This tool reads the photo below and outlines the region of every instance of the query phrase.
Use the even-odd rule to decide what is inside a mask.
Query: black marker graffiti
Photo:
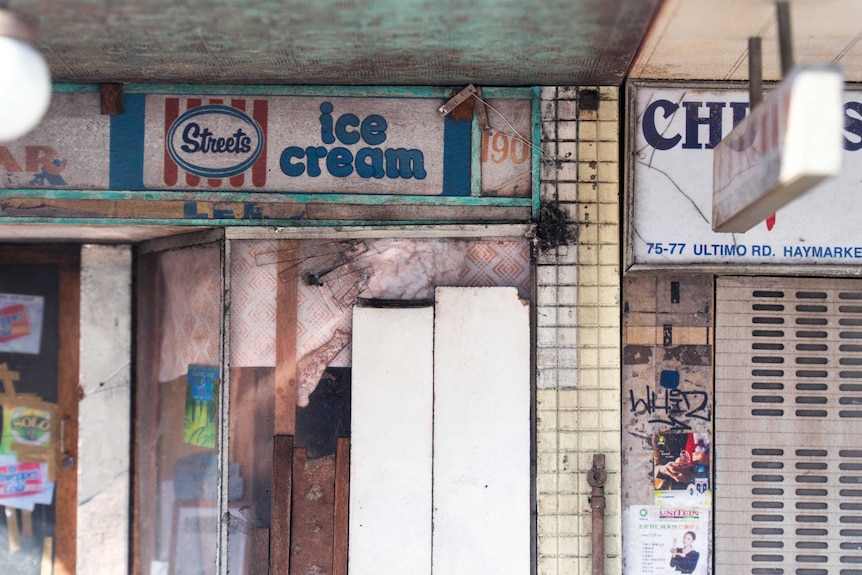
[[[690,430],[692,426],[685,420],[696,419],[707,422],[711,420],[711,413],[708,406],[708,393],[701,391],[682,391],[678,389],[653,391],[647,385],[645,397],[636,399],[634,390],[629,390],[631,406],[630,412],[637,414],[646,414],[653,416],[648,422],[654,424],[665,425],[674,430]]]

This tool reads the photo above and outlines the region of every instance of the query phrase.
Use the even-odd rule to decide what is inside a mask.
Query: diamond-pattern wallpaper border
[[[189,364],[220,365],[219,357],[221,325],[221,294],[220,251],[217,245],[170,251],[163,253],[159,260],[160,285],[164,287],[161,320],[161,338],[159,376],[159,381],[169,381],[186,374]]]
[[[527,240],[377,239],[365,241],[366,251],[321,278],[322,286],[311,285],[299,278],[297,301],[297,357],[301,358],[329,341],[337,329],[350,334],[352,330],[352,305],[339,306],[332,294],[349,292],[352,281],[364,289],[357,296],[369,299],[432,299],[435,286],[517,286],[521,298],[529,298],[529,244]],[[232,242],[231,297],[231,365],[235,367],[273,367],[275,363],[277,265],[263,255],[277,252],[277,243],[270,241],[243,241]],[[321,253],[331,254],[333,250],[333,240],[308,240],[300,242],[300,258],[308,264],[297,266],[297,273],[309,272],[317,261],[331,262],[331,258],[315,257]],[[349,345],[329,364],[334,367],[345,367],[351,364],[351,350]],[[363,284],[358,283],[363,274],[370,275]]]

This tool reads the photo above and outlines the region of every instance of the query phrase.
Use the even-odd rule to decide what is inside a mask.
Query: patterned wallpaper
[[[330,240],[302,241],[298,253],[279,256],[275,241],[234,241],[231,245],[231,366],[236,367],[275,367],[277,265],[279,257],[295,258],[290,273],[296,274],[298,286],[297,359],[301,358],[328,342],[337,330],[350,334],[352,329],[352,310],[357,298],[414,300],[432,299],[435,286],[517,286],[522,298],[529,298],[529,243],[525,240],[474,241],[437,239],[410,240],[398,239],[377,239],[358,242],[337,242]],[[162,308],[160,381],[168,381],[185,374],[190,363],[218,365],[221,317],[220,295],[219,248],[212,246],[165,252],[160,259],[159,270],[164,291]],[[349,344],[329,365],[346,368],[352,362]],[[318,275],[320,285],[313,285],[306,280],[312,273]]]
[[[330,340],[337,329],[350,334],[352,327],[352,308],[357,298],[414,300],[433,298],[434,286],[517,286],[522,297],[529,297],[529,243],[525,240],[490,241],[377,239],[360,242],[339,242],[327,240],[301,242],[299,253],[283,256],[296,258],[290,272],[297,276],[298,294],[297,357],[301,358]],[[235,367],[275,366],[275,291],[278,281],[274,242],[235,241],[232,245],[232,298],[231,365]],[[330,363],[334,367],[350,366],[350,349],[349,345]],[[312,273],[318,275],[320,285],[312,285],[306,280]]]
[[[169,381],[185,374],[189,364],[220,365],[221,293],[220,254],[218,245],[212,245],[165,252],[159,259],[159,280],[162,287],[162,300],[159,381]]]

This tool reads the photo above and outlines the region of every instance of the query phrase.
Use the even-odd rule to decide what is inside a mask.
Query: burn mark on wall
[[[308,406],[296,408],[296,427],[295,446],[306,448],[308,459],[314,459],[336,453],[337,441],[338,437],[350,437],[351,373],[350,368],[335,368],[331,367],[326,369],[314,391],[310,394]]]
[[[542,202],[535,232],[535,244],[542,253],[554,248],[568,245],[577,241],[577,228],[575,224],[569,221],[565,212],[561,210],[556,202]]]

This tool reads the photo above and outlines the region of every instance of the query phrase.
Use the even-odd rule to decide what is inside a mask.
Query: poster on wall
[[[218,404],[218,388],[219,370],[218,366],[192,364],[188,366],[187,379],[183,438],[185,443],[202,447],[214,448],[216,439],[216,423]]]
[[[49,480],[48,466],[45,462],[20,461],[13,455],[0,455],[0,505],[10,508],[20,509],[26,511],[34,511],[36,505],[51,505],[53,500],[55,482]]]
[[[721,233],[712,231],[713,159],[715,146],[749,113],[748,93],[740,90],[637,86],[634,99],[631,180],[629,184],[631,199],[628,220],[630,264],[666,265],[687,264],[862,264],[862,243],[859,239],[855,217],[862,209],[862,198],[858,192],[862,169],[862,91],[847,89],[844,94],[843,169],[840,175],[823,182],[744,233]]]
[[[5,498],[26,496],[41,493],[44,489],[44,477],[42,469],[43,464],[36,462],[25,462],[19,464],[0,466],[0,502]]]
[[[51,442],[55,416],[56,406],[39,406],[40,400],[25,396],[5,396],[5,404],[2,410],[3,415],[2,438],[0,442],[0,454],[13,454],[34,450],[49,451],[52,447]]]
[[[626,509],[624,537],[625,547],[623,555],[624,561],[623,571],[625,575],[677,575],[682,574],[705,575],[709,574],[709,510],[678,508],[662,508],[650,506],[631,506]]]
[[[711,502],[709,478],[710,474],[710,444],[709,435],[704,433],[656,433],[654,437],[654,458],[655,504],[660,506],[665,505],[708,508]]]
[[[42,321],[44,313],[44,298],[39,296],[8,294],[0,293],[0,352],[6,352],[32,354],[38,354],[40,349],[42,328]]]

